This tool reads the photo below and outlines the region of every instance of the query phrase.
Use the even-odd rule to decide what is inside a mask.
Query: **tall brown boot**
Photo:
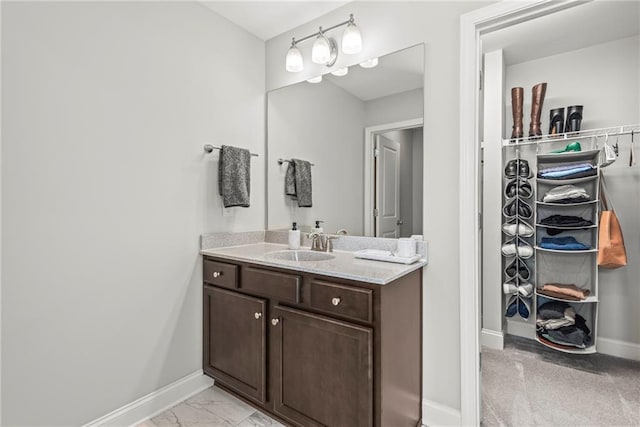
[[[524,91],[522,87],[515,87],[511,89],[512,115],[513,113],[513,126],[512,130],[511,139],[519,139],[523,138],[524,131],[523,130],[523,99]]]
[[[534,85],[532,89],[531,121],[530,126],[529,133],[529,137],[538,136],[542,136],[541,125],[541,113],[545,96],[547,84],[546,82]]]

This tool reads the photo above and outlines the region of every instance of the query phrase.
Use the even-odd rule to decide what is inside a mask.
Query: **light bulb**
[[[291,46],[287,53],[286,58],[286,70],[290,72],[297,72],[302,71],[304,67],[302,55],[300,51],[297,47],[294,41]]]
[[[359,65],[364,68],[372,68],[378,65],[378,58],[373,58],[360,63]]]
[[[347,75],[349,70],[348,69],[346,66],[345,68],[336,69],[330,73],[336,76],[343,76]]]
[[[322,80],[322,76],[318,76],[307,80],[307,82],[312,83],[320,83]]]
[[[358,28],[353,21],[353,16],[351,16],[351,20],[347,26],[344,32],[342,39],[342,49],[343,53],[348,54],[356,54],[362,51],[362,39],[361,34]]]
[[[319,64],[324,64],[328,63],[331,59],[331,49],[329,41],[323,33],[321,27],[319,33],[319,34],[314,43],[312,49],[312,62]]]

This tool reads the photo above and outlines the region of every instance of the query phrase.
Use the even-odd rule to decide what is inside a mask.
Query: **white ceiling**
[[[201,1],[202,4],[259,38],[265,41],[317,18],[350,2],[348,1],[310,1],[306,0],[292,1]]]
[[[640,1],[594,1],[568,8],[563,11],[514,25],[482,36],[483,51],[488,52],[502,47],[506,64],[510,65],[524,62],[619,39],[636,35],[640,32]]]
[[[379,63],[375,68],[366,69],[356,65],[349,68],[349,73],[345,76],[340,77],[327,74],[325,78],[363,101],[367,101],[423,87],[424,75],[424,45],[419,45],[392,53],[379,58]]]

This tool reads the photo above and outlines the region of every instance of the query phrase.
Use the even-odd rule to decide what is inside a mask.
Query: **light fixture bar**
[[[349,23],[354,22],[353,14],[350,14],[350,19],[330,27],[314,33],[299,39],[293,38],[294,43],[300,43],[305,41],[311,38],[319,36],[322,33],[326,33],[329,31],[333,30],[342,26],[348,25]]]

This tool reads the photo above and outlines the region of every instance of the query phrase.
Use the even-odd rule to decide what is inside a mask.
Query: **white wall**
[[[531,87],[538,82],[548,82],[542,117],[543,134],[548,132],[549,109],[577,104],[584,105],[582,129],[590,129],[638,123],[640,118],[640,38],[635,36],[506,67],[506,91],[515,86],[525,87],[524,121],[526,133],[528,131],[531,96]],[[620,156],[617,162],[603,170],[609,185],[610,195],[623,228],[628,260],[628,267],[611,271],[599,269],[599,306],[598,339],[605,339],[604,346],[608,346],[607,339],[640,346],[640,288],[637,284],[640,270],[640,225],[638,218],[640,207],[640,170],[638,166],[629,168],[630,136],[619,138]],[[506,95],[506,123],[505,134],[510,136],[512,123],[510,95]],[[614,138],[608,142],[615,143]]]
[[[391,123],[423,117],[424,111],[424,93],[422,88],[387,96],[375,99],[365,102],[365,126],[373,126]]]
[[[363,204],[364,198],[363,173],[363,138],[364,106],[362,101],[329,81],[325,80],[318,84],[302,83],[268,93],[268,141],[269,161],[267,165],[268,181],[268,229],[290,228],[291,222],[296,221],[300,225],[313,226],[316,220],[323,220],[325,232],[333,233],[342,228],[347,229],[351,235],[363,235]],[[312,162],[312,182],[313,208],[299,208],[296,202],[284,194],[284,179],[288,164],[278,165],[277,158],[298,158]]]
[[[304,72],[298,73],[287,73],[284,67],[284,58],[292,37],[300,37],[316,31],[319,25],[328,26],[345,19],[353,12],[363,35],[364,49],[359,55],[340,55],[335,67],[352,65],[368,58],[385,54],[420,43],[425,43],[424,130],[424,234],[430,246],[429,264],[424,272],[423,359],[423,384],[425,403],[424,421],[430,425],[434,411],[453,415],[460,409],[460,339],[458,265],[458,186],[459,164],[458,159],[459,65],[459,19],[461,14],[488,4],[484,2],[355,2],[347,5],[267,42],[267,89],[274,89],[323,73],[327,69],[309,62],[311,43],[301,46],[306,59]],[[340,31],[333,34],[339,41]]]
[[[255,230],[264,228],[264,43],[196,3],[2,2],[2,258],[2,426],[77,425],[88,422],[201,368],[202,339],[200,233],[221,230]],[[251,208],[236,211],[234,217],[223,217],[219,198],[216,194],[217,154],[203,155],[203,142],[244,146],[263,157],[253,160]]]

